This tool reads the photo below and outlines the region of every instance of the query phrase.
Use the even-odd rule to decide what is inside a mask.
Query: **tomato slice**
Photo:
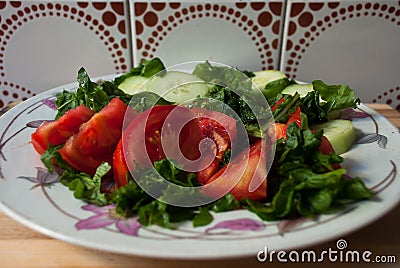
[[[300,106],[297,106],[295,112],[291,114],[290,115],[286,123],[288,124],[288,125],[292,123],[296,123],[300,129],[301,127],[302,129],[302,121],[301,114],[301,110]]]
[[[136,164],[145,167],[150,167],[154,162],[168,157],[180,164],[197,160],[200,158],[201,154],[199,149],[199,144],[203,137],[193,112],[189,109],[184,107],[173,105],[157,105],[142,113],[129,124],[122,136],[122,143],[125,159],[129,170],[134,170]],[[186,171],[188,167],[183,164],[183,167]]]
[[[125,186],[128,182],[127,177],[129,170],[124,157],[122,142],[122,137],[119,141],[117,146],[113,155],[113,172],[114,180],[116,184],[117,187],[121,186]]]
[[[285,100],[283,96],[282,98],[277,101],[271,109],[272,111],[276,111],[276,109],[277,109],[279,104],[283,103]]]
[[[321,141],[321,143],[319,149],[323,154],[328,155],[335,152],[331,144],[328,139],[324,136],[322,136]],[[341,168],[341,165],[337,163],[336,164],[332,164],[332,166],[334,169],[338,169]]]
[[[199,119],[198,118],[198,123],[202,133],[204,137],[212,140],[216,146],[216,149],[214,153],[215,159],[204,169],[196,173],[199,183],[204,184],[206,183],[208,179],[218,171],[220,162],[222,159],[226,151],[231,148],[233,143],[236,141],[237,135],[236,120],[232,117],[220,112],[216,111],[212,111],[204,109],[198,108],[192,109]]]
[[[274,123],[275,129],[275,141],[280,140],[278,139],[282,138],[286,139],[287,137],[286,138],[287,129],[288,125],[287,124],[279,123]]]
[[[289,115],[288,119],[286,120],[286,124],[288,124],[288,125],[294,122],[295,123],[302,129],[301,107],[300,109],[300,106],[297,106],[295,112]],[[283,103],[284,101],[285,103],[285,99],[283,97],[277,101],[271,109],[272,111],[276,111],[276,110],[278,107],[278,105]]]
[[[205,194],[212,196],[219,196],[221,192],[226,188],[226,184],[234,178],[240,177],[240,179],[234,187],[229,192],[239,201],[244,198],[248,198],[252,200],[259,201],[267,197],[267,156],[266,152],[267,148],[265,140],[258,140],[258,141],[238,155],[226,166],[221,169],[207,181],[206,185],[213,183],[214,185],[206,189]],[[254,191],[250,191],[250,188],[253,182],[262,182]]]
[[[47,150],[50,143],[55,146],[65,143],[67,139],[78,132],[81,125],[86,122],[94,115],[93,111],[84,105],[80,105],[74,109],[69,110],[55,121],[45,122],[37,128],[35,132],[31,136],[32,143],[34,148],[39,154],[43,154]]]
[[[124,117],[128,108],[128,114],[136,114],[136,112],[130,108],[118,98],[113,98],[110,103],[97,113],[88,121],[86,123],[82,124],[78,133],[70,137],[65,144],[59,151],[62,157],[69,165],[78,170],[90,174],[94,174],[98,166],[103,162],[107,162],[111,164],[114,152],[118,142],[121,136]]]

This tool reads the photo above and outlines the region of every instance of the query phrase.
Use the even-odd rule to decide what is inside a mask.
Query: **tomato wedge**
[[[129,170],[134,170],[136,164],[145,167],[149,167],[156,161],[161,160],[167,157],[181,164],[186,160],[190,162],[200,159],[201,154],[199,149],[199,144],[203,137],[193,112],[189,109],[184,107],[173,105],[157,105],[137,116],[127,127],[122,136],[123,155],[126,163]],[[126,184],[126,180],[117,177],[118,185],[122,186]],[[122,160],[116,160],[119,166]],[[187,170],[185,165],[182,167]]]
[[[277,109],[279,104],[283,103],[285,100],[283,97],[277,101],[271,109],[272,111],[276,111],[276,109]]]
[[[97,113],[88,121],[81,125],[78,133],[70,137],[65,144],[59,151],[62,157],[69,165],[78,170],[93,175],[98,167],[102,162],[107,162],[111,164],[114,152],[122,133],[123,119],[128,108],[129,110],[128,114],[138,114],[118,98],[113,98],[110,103]]]
[[[86,122],[94,115],[93,111],[84,105],[80,105],[74,109],[69,110],[55,121],[45,122],[39,126],[36,130],[31,136],[32,145],[39,154],[43,154],[48,148],[48,145],[51,144],[55,146],[65,143],[67,139],[78,132],[81,125]]]
[[[199,118],[198,121],[199,126],[204,137],[212,140],[216,146],[215,159],[204,169],[196,173],[199,183],[204,184],[218,171],[220,162],[222,159],[226,151],[231,148],[237,137],[236,120],[229,116],[220,112],[207,110],[198,108],[192,109]]]
[[[275,131],[275,141],[280,140],[278,139],[282,138],[286,139],[287,128],[288,126],[287,124],[279,123],[274,123]]]
[[[300,129],[301,127],[302,129],[302,121],[301,114],[301,110],[300,106],[297,106],[295,112],[291,114],[290,115],[286,123],[288,124],[288,125],[292,123],[296,123]]]
[[[233,178],[240,178],[236,185],[229,192],[239,201],[244,198],[248,198],[252,200],[259,201],[267,197],[267,155],[264,140],[259,140],[247,149],[237,156],[226,166],[221,169],[208,180],[206,185],[213,183],[214,185],[206,190],[205,194],[212,196],[219,196],[221,192],[226,188],[226,184]],[[253,182],[262,182],[255,191],[250,191],[250,188]],[[243,166],[245,167],[243,171]]]
[[[128,167],[126,163],[123,151],[122,142],[122,137],[119,141],[117,146],[113,155],[113,172],[114,180],[118,188],[120,186],[125,186],[128,182],[127,176],[129,171]]]

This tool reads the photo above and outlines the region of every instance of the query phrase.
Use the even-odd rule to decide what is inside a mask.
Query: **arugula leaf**
[[[357,104],[359,104],[361,100],[355,98],[355,93],[349,86],[345,85],[328,85],[320,80],[316,80],[312,82],[314,90],[319,91],[320,95],[323,100],[327,101],[327,103],[323,105],[323,108],[327,113],[331,111],[337,111],[342,110],[348,108],[357,108]]]
[[[230,67],[212,66],[207,60],[205,63],[199,64],[194,68],[193,74],[205,81],[208,82],[232,89],[232,90],[240,92],[245,91],[250,91],[252,84],[250,77],[254,77],[254,73],[247,71],[241,71],[236,68]]]
[[[294,123],[288,126],[286,134],[288,138],[278,140],[276,144],[276,149],[274,162],[268,176],[274,182],[269,182],[273,189],[271,202],[266,204],[246,199],[240,201],[243,207],[255,213],[263,220],[277,220],[297,215],[309,217],[314,217],[320,214],[328,213],[332,210],[339,204],[352,201],[357,201],[370,198],[372,194],[360,179],[354,179],[348,180],[345,176],[346,170],[342,168],[334,169],[333,164],[341,163],[344,160],[339,156],[333,153],[326,155],[322,154],[318,149],[321,143],[322,130],[314,133],[308,129],[301,129]],[[281,110],[289,108],[285,107]]]
[[[207,225],[213,221],[213,217],[212,215],[207,208],[203,207],[200,207],[199,209],[199,213],[194,216],[193,219],[193,227],[198,227]]]
[[[158,58],[153,58],[155,59],[147,60],[143,60],[141,64],[142,66],[143,64],[143,68],[141,71],[141,76],[143,76],[149,78],[155,75],[164,70],[165,70],[165,67],[162,61]]]
[[[55,103],[57,107],[58,111],[56,116],[56,120],[67,111],[74,108],[78,107],[80,105],[84,105],[91,109],[95,112],[99,112],[102,108],[108,104],[111,99],[118,96],[125,100],[129,98],[129,97],[115,86],[114,86],[109,82],[103,81],[103,84],[98,84],[91,81],[85,69],[81,67],[78,72],[78,76],[77,80],[79,85],[76,92],[70,92],[65,90],[59,94],[57,96]]]
[[[246,125],[254,125],[250,127],[253,131],[249,133],[251,135],[260,136],[261,131],[257,131],[257,121],[269,118],[269,108],[266,101],[261,93],[257,96],[257,92],[252,90],[252,82],[250,78],[255,75],[247,71],[241,71],[236,68],[228,67],[213,66],[208,62],[196,65],[193,74],[205,81],[215,85],[209,90],[208,97],[221,102],[228,106],[239,116],[241,121]],[[225,111],[210,106],[211,109],[230,114]],[[215,103],[211,102],[207,104],[213,105]]]
[[[272,103],[272,100],[278,95],[282,92],[282,90],[288,86],[296,83],[295,81],[287,78],[283,78],[267,83],[263,89],[261,89],[261,90],[263,94],[267,99],[269,103]]]
[[[171,224],[170,217],[169,213],[167,211],[168,205],[165,203],[161,202],[157,200],[153,200],[153,201],[146,205],[140,207],[138,211],[138,216],[139,216],[138,220],[142,225],[147,226],[155,224],[156,225],[167,228],[171,228]]]
[[[163,159],[158,161],[154,162],[154,168],[157,172],[159,174],[165,179],[177,185],[179,185],[187,187],[192,187],[197,186],[199,185],[197,181],[197,179],[193,173],[189,173],[178,168],[171,160],[167,159]]]
[[[48,148],[41,156],[41,160],[44,165],[49,171],[50,173],[54,171],[56,167],[54,165],[56,162],[56,166],[62,169],[67,170],[71,170],[71,169],[65,162],[58,151],[63,145],[54,146],[50,143],[48,144]]]
[[[125,216],[129,216],[134,215],[137,213],[141,206],[145,205],[153,201],[153,198],[146,193],[134,180],[129,180],[127,185],[119,188],[112,194],[111,198],[111,202],[116,204],[116,212],[121,215]]]
[[[240,208],[240,204],[239,202],[232,194],[228,193],[219,199],[208,205],[206,206],[211,210],[218,213],[218,212],[222,212],[235,210]]]
[[[115,78],[112,82],[108,81],[101,81],[98,83],[92,82],[84,67],[80,68],[77,75],[78,89],[74,92],[70,92],[66,90],[57,95],[57,98],[55,102],[58,110],[56,117],[56,120],[67,111],[83,104],[91,109],[95,112],[99,111],[110,102],[110,100],[116,97],[121,99],[127,105],[131,102],[132,96],[122,91],[118,86],[124,79],[131,76],[138,75],[146,77],[150,77],[165,69],[164,65],[159,58],[155,58],[155,59],[144,61],[137,67],[133,68],[128,72],[120,76]],[[167,102],[158,96],[154,96],[154,94],[142,94],[134,97],[139,102],[136,106],[142,110],[147,107],[143,100],[149,97],[148,101],[154,105],[153,99],[158,104],[166,104]]]
[[[162,61],[158,58],[154,58],[150,60],[143,60],[137,67],[131,68],[131,70],[124,74],[117,77],[113,80],[113,84],[118,85],[122,83],[126,78],[133,76],[142,76],[148,78],[152,77],[152,76],[157,74],[166,69]]]
[[[361,179],[357,177],[356,177],[344,181],[343,191],[339,194],[341,199],[348,200],[352,200],[356,201],[366,199],[372,198],[373,194],[372,193],[365,185]]]
[[[141,206],[138,212],[138,221],[142,224],[146,226],[153,225],[157,225],[162,227],[171,229],[174,227],[173,223],[181,222],[187,220],[191,220],[194,227],[204,226],[213,221],[213,217],[207,208],[203,207],[200,207],[198,212],[195,211],[195,208],[190,209],[190,208],[172,206],[162,202],[158,200],[153,200],[153,201],[143,206]]]
[[[97,169],[93,177],[85,173],[81,172],[77,173],[72,171],[64,171],[60,178],[60,182],[68,187],[74,193],[74,197],[81,200],[98,205],[102,206],[108,204],[108,199],[106,194],[101,192],[101,179],[111,170],[111,166],[107,162],[103,162]]]
[[[311,91],[303,98],[301,100],[301,109],[302,113],[306,114],[309,122],[320,123],[329,121],[328,120],[328,112],[324,110],[323,106],[321,106],[320,101],[320,95],[318,91]]]
[[[288,217],[291,215],[300,215],[308,217],[314,217],[320,214],[327,213],[331,210],[333,203],[341,203],[346,200],[357,201],[370,198],[372,194],[364,185],[360,180],[348,180],[343,176],[346,170],[340,169],[320,174],[312,172],[310,169],[303,168],[292,171],[286,179],[279,185],[279,191],[275,194],[271,203],[265,204],[247,199],[242,200],[242,206],[255,213],[263,220],[277,220]],[[353,185],[356,187],[352,187],[348,185]],[[351,195],[349,192],[351,187]]]

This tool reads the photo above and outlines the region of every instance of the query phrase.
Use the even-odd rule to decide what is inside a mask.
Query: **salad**
[[[75,92],[63,91],[56,96],[57,114],[53,121],[43,122],[32,135],[32,143],[48,171],[60,173],[60,181],[73,192],[75,198],[100,206],[115,204],[117,213],[122,217],[138,216],[138,221],[143,225],[157,225],[171,229],[177,223],[190,220],[194,226],[203,226],[212,222],[214,213],[245,209],[259,216],[262,220],[271,221],[297,217],[316,217],[321,214],[334,212],[352,203],[373,197],[359,177],[349,177],[341,164],[343,160],[341,155],[349,149],[355,140],[355,133],[351,121],[338,119],[340,111],[357,107],[359,102],[352,89],[344,85],[328,85],[318,79],[309,84],[298,84],[279,71],[273,70],[253,72],[206,62],[197,64],[192,73],[167,70],[160,58],[154,58],[109,81],[93,82],[82,67],[78,73],[78,88]]]

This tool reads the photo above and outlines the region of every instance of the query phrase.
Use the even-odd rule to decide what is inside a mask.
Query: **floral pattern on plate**
[[[113,205],[102,207],[87,204],[73,198],[72,193],[64,186],[59,183],[57,175],[46,171],[29,142],[31,133],[41,120],[53,120],[55,112],[46,100],[51,99],[55,93],[65,89],[75,89],[75,83],[43,93],[24,102],[1,117],[1,124],[6,127],[0,132],[0,206],[6,213],[29,226],[52,236],[81,245],[114,252],[169,258],[199,258],[241,256],[248,256],[257,252],[267,244],[269,249],[301,247],[338,236],[361,227],[378,218],[395,206],[399,200],[400,183],[397,168],[400,160],[396,150],[400,143],[400,136],[398,130],[380,115],[362,104],[358,111],[348,111],[341,116],[352,119],[357,129],[364,133],[375,133],[387,139],[386,147],[364,142],[355,145],[345,156],[344,166],[348,169],[349,175],[364,178],[367,185],[374,193],[377,201],[361,202],[335,214],[321,216],[314,220],[306,219],[286,220],[275,222],[264,222],[250,212],[243,210],[215,214],[215,219],[209,226],[194,228],[188,223],[178,224],[175,229],[165,229],[155,226],[142,226],[135,218],[122,218],[116,213]],[[247,246],[236,248],[230,241],[251,241]],[[379,157],[379,165],[370,160]],[[222,245],[227,250],[223,252],[219,250]],[[16,163],[24,163],[16,168]],[[337,226],[347,226],[345,230]],[[309,240],[311,233],[314,240]],[[47,221],[50,216],[52,221]],[[160,246],[163,250],[160,254]]]

